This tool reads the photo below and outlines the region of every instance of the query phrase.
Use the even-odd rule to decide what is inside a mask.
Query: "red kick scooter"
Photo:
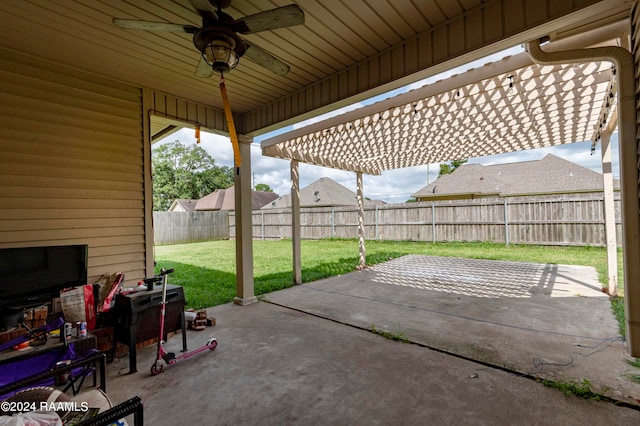
[[[166,301],[166,296],[167,278],[168,274],[173,273],[174,269],[165,270],[161,269],[160,274],[155,275],[153,278],[148,278],[143,281],[148,284],[162,281],[163,288],[162,291],[162,298],[160,314],[160,332],[157,349],[157,356],[155,361],[151,368],[151,376],[161,373],[164,369],[164,364],[172,365],[180,361],[185,360],[199,353],[208,350],[215,350],[218,341],[214,338],[210,338],[205,345],[191,351],[186,352],[181,355],[177,356],[172,352],[166,352],[163,347],[163,342]],[[181,331],[186,333],[186,330]]]

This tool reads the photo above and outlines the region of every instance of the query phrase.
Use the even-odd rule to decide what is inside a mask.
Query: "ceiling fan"
[[[195,46],[201,53],[202,57],[196,69],[196,75],[202,77],[209,77],[216,72],[222,74],[230,71],[238,65],[239,59],[243,56],[279,75],[284,75],[290,70],[289,66],[265,50],[242,38],[237,34],[249,34],[303,24],[305,18],[304,13],[300,7],[294,4],[277,8],[235,19],[221,10],[230,6],[231,0],[188,0],[202,17],[202,27],[197,27],[193,25],[114,18],[113,22],[116,26],[127,29],[173,32],[181,32],[193,34],[193,42]]]

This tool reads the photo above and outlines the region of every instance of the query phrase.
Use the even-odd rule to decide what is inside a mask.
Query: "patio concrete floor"
[[[161,375],[149,376],[156,346],[138,351],[138,373],[129,375],[127,356],[108,364],[108,394],[117,403],[137,394],[143,398],[146,424],[155,425],[188,424],[192,422],[211,424],[554,424],[640,424],[640,385],[625,379],[624,374],[640,372],[626,363],[627,356],[607,296],[601,292],[594,268],[410,255],[359,271],[267,294],[259,304],[242,307],[230,304],[207,309],[217,320],[217,325],[200,332],[187,332],[190,350],[215,335],[219,348],[165,369]],[[633,406],[637,409],[565,395],[529,377],[581,385],[586,378],[594,392]],[[412,344],[397,342],[367,331],[373,328],[407,338]],[[182,340],[177,336],[169,339],[166,348],[179,350]]]

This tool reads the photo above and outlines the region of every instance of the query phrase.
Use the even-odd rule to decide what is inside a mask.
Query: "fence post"
[[[262,210],[261,213],[261,227],[262,239],[264,242],[265,238],[265,233],[264,216],[264,210]]]
[[[431,205],[432,219],[432,243],[435,243],[436,241],[435,222],[435,202],[432,201]]]
[[[561,200],[561,205],[562,219],[561,217],[562,225],[562,242],[566,242],[567,241],[566,232],[566,215],[564,199],[564,194]]]
[[[375,207],[375,236],[376,240],[379,240],[379,209],[377,204]]]
[[[508,209],[508,202],[506,197],[504,200],[504,213],[505,233],[505,240],[506,246],[509,246],[509,230]]]
[[[331,215],[331,238],[335,238],[335,208],[332,208]]]

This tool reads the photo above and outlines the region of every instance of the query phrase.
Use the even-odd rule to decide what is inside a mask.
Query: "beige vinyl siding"
[[[19,247],[73,244],[89,244],[89,276],[91,281],[108,272],[124,272],[128,283],[134,282],[145,275],[147,262],[144,174],[145,170],[144,123],[141,89],[54,64],[40,61],[13,51],[0,50],[0,247]]]
[[[187,124],[190,128],[198,125],[215,132],[228,132],[227,122],[223,110],[185,100],[180,98],[157,91],[152,91],[149,101],[150,113],[157,121],[167,123],[171,122],[177,125]],[[234,113],[234,120],[238,121],[242,118]],[[158,130],[157,126],[154,130]]]

